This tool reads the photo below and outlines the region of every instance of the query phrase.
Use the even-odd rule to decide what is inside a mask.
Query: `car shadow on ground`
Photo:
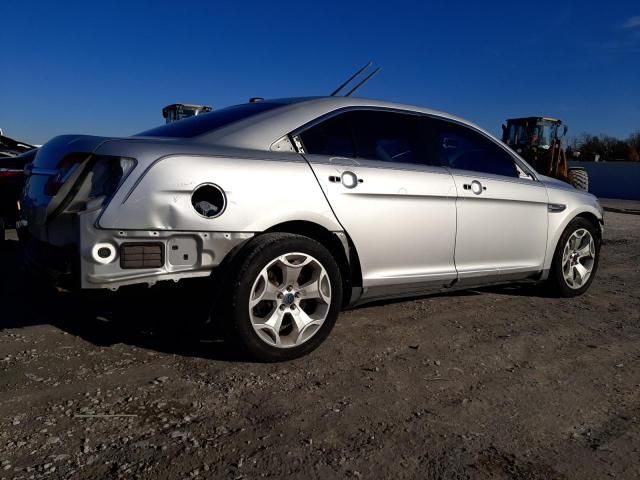
[[[0,242],[0,330],[48,324],[87,341],[97,346],[109,346],[122,343],[167,353],[228,361],[246,361],[247,359],[236,346],[223,341],[219,331],[210,323],[207,299],[211,297],[210,282],[201,279],[185,280],[175,284],[171,282],[161,282],[151,289],[146,286],[132,286],[113,292],[104,290],[75,292],[60,292],[42,283],[31,280],[22,267],[22,256],[18,242],[14,241]]]
[[[22,267],[22,257],[19,242],[9,241],[0,242],[0,329],[19,328],[36,325],[48,324],[97,346],[109,346],[122,343],[166,353],[227,361],[246,361],[250,360],[234,345],[224,341],[220,324],[210,319],[208,306],[213,293],[209,281],[201,279],[184,280],[176,284],[172,282],[160,282],[152,288],[144,286],[134,286],[123,288],[116,292],[106,291],[59,292],[50,287],[30,279]],[[424,299],[445,295],[468,296],[481,295],[486,292],[503,295],[520,296],[545,296],[545,290],[535,285],[518,286],[505,286],[459,291],[418,297]],[[360,307],[365,308],[407,301],[406,298],[373,303]]]

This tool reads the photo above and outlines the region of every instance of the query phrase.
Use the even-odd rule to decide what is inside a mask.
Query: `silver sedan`
[[[381,101],[340,97],[313,97],[250,102],[161,126],[124,139],[73,135],[57,137],[40,148],[33,163],[27,166],[28,181],[22,201],[21,224],[32,268],[47,272],[59,283],[71,283],[85,289],[115,289],[132,284],[197,277],[213,277],[210,299],[213,317],[254,357],[267,361],[285,360],[311,352],[329,335],[341,309],[372,301],[508,282],[547,282],[558,295],[570,297],[587,291],[597,269],[603,224],[603,212],[596,198],[559,181],[539,175],[515,153],[484,130],[455,116],[427,109]]]

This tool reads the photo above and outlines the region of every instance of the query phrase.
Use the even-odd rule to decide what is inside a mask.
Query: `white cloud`
[[[629,18],[628,18],[623,25],[623,28],[633,28],[640,27],[640,16],[634,16]]]

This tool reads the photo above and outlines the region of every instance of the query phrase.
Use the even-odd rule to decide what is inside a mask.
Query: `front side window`
[[[498,145],[483,135],[465,126],[442,120],[432,120],[434,128],[436,147],[438,153],[440,164],[451,168],[512,177],[519,177],[518,171],[512,157]]]
[[[426,155],[419,116],[388,111],[364,110],[352,112],[352,122],[357,156],[364,159],[378,160],[390,163],[398,163],[432,165],[430,158]]]

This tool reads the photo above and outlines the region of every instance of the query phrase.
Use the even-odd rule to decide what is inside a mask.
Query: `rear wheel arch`
[[[307,221],[289,221],[272,226],[262,233],[289,233],[304,236],[312,239],[318,242],[326,248],[336,260],[340,269],[343,283],[343,306],[346,306],[351,298],[351,294],[353,287],[362,287],[362,276],[359,258],[354,244],[348,234],[344,233],[348,244],[348,252],[346,252],[342,242],[336,233],[330,231],[324,227],[315,223]]]

